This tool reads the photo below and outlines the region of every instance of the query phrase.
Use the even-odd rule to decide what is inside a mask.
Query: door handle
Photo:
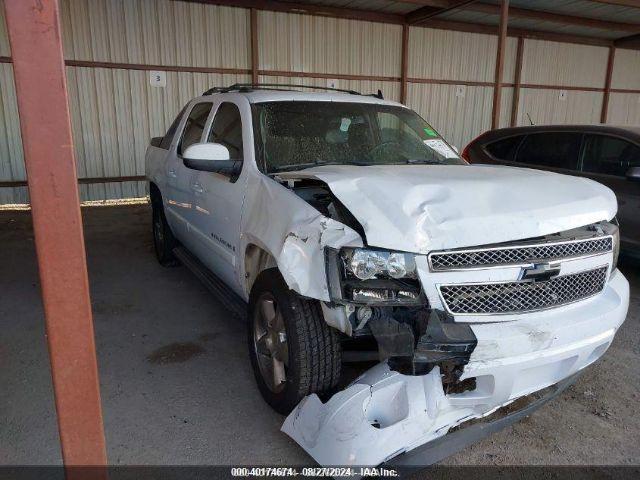
[[[176,178],[177,176],[176,171],[172,169],[170,170],[169,170],[167,174],[168,174],[169,177]]]
[[[192,184],[191,189],[198,193],[204,193],[204,189],[201,184],[196,182],[197,183]]]

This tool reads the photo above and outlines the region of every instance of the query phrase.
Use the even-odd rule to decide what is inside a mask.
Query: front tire
[[[341,348],[338,332],[325,323],[319,301],[304,298],[289,289],[277,269],[270,269],[262,272],[257,278],[250,294],[248,318],[248,339],[251,362],[259,389],[266,402],[276,411],[286,415],[307,395],[314,393],[321,395],[330,393],[339,381],[341,369]]]

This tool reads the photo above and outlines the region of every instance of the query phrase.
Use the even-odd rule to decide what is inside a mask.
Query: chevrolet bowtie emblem
[[[560,271],[560,264],[542,263],[535,263],[531,266],[525,267],[523,268],[520,276],[520,280],[525,280],[537,282],[550,280],[550,279],[559,275]]]

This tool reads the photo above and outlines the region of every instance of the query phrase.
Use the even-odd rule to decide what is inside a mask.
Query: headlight
[[[344,249],[342,252],[342,257],[347,271],[360,280],[367,280],[384,277],[397,279],[406,278],[416,278],[416,268],[414,255],[400,252],[393,252],[356,248],[354,249]]]
[[[412,306],[425,305],[427,301],[418,278],[416,267],[415,258],[413,254],[361,248],[344,248],[340,250],[325,248],[325,258],[329,296],[332,301],[378,306],[395,306],[399,305]]]

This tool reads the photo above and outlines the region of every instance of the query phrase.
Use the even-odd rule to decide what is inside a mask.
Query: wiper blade
[[[270,173],[276,173],[280,172],[300,170],[314,167],[320,164],[313,162],[310,163],[286,165],[278,167],[272,169]]]
[[[316,166],[335,165],[349,165],[366,166],[375,165],[369,162],[349,161],[344,162],[313,162],[298,164],[286,165],[272,169],[269,173],[276,173],[288,171],[292,171],[299,170],[316,167]]]
[[[443,163],[441,162],[432,160],[420,159],[407,159],[407,163],[410,164],[419,164],[436,165],[440,165]]]

